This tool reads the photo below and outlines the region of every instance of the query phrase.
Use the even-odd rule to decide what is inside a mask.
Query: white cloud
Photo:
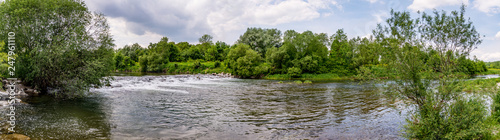
[[[500,1],[498,0],[476,0],[472,3],[474,3],[474,8],[478,9],[480,11],[487,13],[500,13]]]
[[[281,24],[299,21],[306,21],[330,15],[332,7],[343,8],[334,0],[309,0],[305,1],[301,0],[222,0],[218,1],[206,0],[186,0],[180,1],[176,0],[154,1],[132,1],[110,0],[106,1],[96,0],[87,0],[90,9],[101,11],[110,18],[121,18],[123,23],[114,27],[121,32],[127,32],[141,37],[147,33],[166,36],[172,40],[185,41],[190,41],[195,44],[197,39],[204,34],[210,34],[214,36],[214,40],[228,41],[229,40],[234,41],[234,36],[239,34],[248,27],[257,26],[275,26]],[[114,34],[117,46],[121,46],[123,42],[119,42],[122,35]],[[111,23],[110,26],[115,26],[115,23]]]
[[[500,52],[483,51],[480,50],[476,50],[472,52],[472,55],[478,56],[476,57],[480,60],[486,61],[484,62],[500,61]]]
[[[126,26],[127,22],[122,18],[108,18],[108,22],[110,25],[110,33],[114,36],[112,37],[116,40],[115,43],[117,48],[121,48],[125,45],[131,45],[135,43],[139,43],[142,47],[147,48],[150,42],[158,42],[163,36],[156,33],[151,32],[147,31],[144,34],[140,35],[135,34],[127,30],[125,30],[127,25]]]
[[[468,0],[413,0],[413,2],[409,7],[408,5],[408,9],[410,9],[414,11],[422,11],[426,9],[433,9],[440,6],[454,5],[458,5],[462,4],[462,3],[467,5],[469,3]]]
[[[495,35],[495,38],[500,39],[500,31],[496,33],[498,34]]]

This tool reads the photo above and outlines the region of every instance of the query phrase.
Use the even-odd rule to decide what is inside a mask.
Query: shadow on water
[[[26,101],[30,104],[18,105],[17,118],[16,124],[18,123],[16,130],[21,134],[25,134],[35,139],[109,139],[110,135],[111,125],[108,120],[109,107],[105,105],[106,101],[107,100],[96,95],[85,99],[65,100],[59,100],[46,96],[28,98]]]
[[[39,97],[28,99],[29,105],[23,105],[19,112],[20,116],[19,122],[21,133],[37,139],[290,139],[400,139],[398,135],[399,127],[404,121],[404,115],[400,115],[397,110],[387,106],[387,101],[382,97],[374,94],[374,87],[367,85],[357,85],[351,82],[341,81],[330,83],[296,84],[281,84],[271,80],[256,80],[224,78],[202,75],[162,75],[160,76],[117,76],[112,83],[113,87],[109,87],[92,90],[98,94],[84,99],[60,101],[45,97]]]

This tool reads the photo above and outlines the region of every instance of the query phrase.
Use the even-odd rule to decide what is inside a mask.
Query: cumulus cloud
[[[500,39],[500,31],[496,33],[498,34],[495,35],[495,38]]]
[[[120,32],[125,32],[139,36],[152,36],[161,35],[169,37],[172,41],[190,41],[193,43],[204,34],[210,34],[214,36],[214,40],[221,40],[226,41],[234,32],[242,30],[250,26],[273,26],[286,23],[310,20],[324,16],[329,16],[331,12],[325,14],[326,9],[330,9],[334,7],[342,8],[335,0],[309,0],[305,1],[301,0],[222,0],[218,1],[206,0],[186,0],[180,1],[176,0],[154,1],[147,0],[143,1],[101,0],[85,0],[91,10],[101,11],[107,16],[116,20],[110,23],[111,27],[116,26],[115,33]],[[118,45],[124,45],[118,41],[122,39],[120,35],[114,34]],[[160,39],[150,41],[155,42]]]
[[[478,9],[480,11],[487,13],[499,13],[500,11],[500,1],[496,0],[476,0],[472,3],[474,4],[474,8]]]
[[[466,5],[470,2],[467,0],[413,0],[413,2],[409,7],[408,5],[408,9],[415,11],[422,11],[428,9],[433,9],[440,6],[455,5],[466,4]]]
[[[473,55],[477,56],[477,58],[486,62],[499,61],[500,59],[500,52],[495,52],[487,51],[477,50],[472,52]]]

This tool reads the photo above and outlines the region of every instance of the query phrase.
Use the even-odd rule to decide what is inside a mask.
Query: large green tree
[[[260,77],[260,76],[268,71],[269,67],[263,63],[262,62],[262,57],[255,51],[251,49],[248,45],[244,44],[238,44],[233,46],[229,52],[226,60],[230,69],[232,70],[233,74],[234,74],[242,78],[255,78]]]
[[[143,55],[145,50],[145,49],[141,47],[138,43],[134,43],[133,45],[126,45],[122,48],[118,49],[118,52],[125,56],[129,57],[129,58],[135,62],[138,62],[139,57]]]
[[[82,94],[91,87],[104,85],[105,77],[112,67],[113,48],[114,44],[109,31],[109,27],[105,17],[101,14],[91,12],[82,0],[6,0],[0,6],[0,38],[5,41],[8,32],[15,32],[16,47],[15,51],[17,55],[15,66],[15,77],[22,79],[25,83],[45,92],[49,89],[55,89],[57,95],[64,95],[67,97],[73,97]]]
[[[483,106],[476,100],[472,97],[468,98],[464,98],[462,94],[463,87],[459,83],[463,80],[455,78],[454,74],[459,68],[458,58],[465,58],[477,45],[481,43],[480,35],[475,29],[471,21],[464,17],[466,7],[462,6],[460,11],[453,11],[450,13],[434,11],[433,14],[421,13],[421,17],[412,19],[409,12],[397,12],[391,11],[391,16],[386,22],[386,26],[379,25],[374,32],[376,39],[389,52],[384,55],[388,60],[388,68],[394,79],[394,82],[387,82],[386,85],[389,97],[395,97],[412,103],[416,105],[415,110],[407,120],[405,127],[405,136],[411,139],[476,139],[484,137],[488,133],[484,126],[485,121],[484,117],[485,111]]]
[[[247,28],[247,31],[242,35],[240,37],[237,42],[238,43],[246,44],[250,46],[250,48],[251,48],[256,51],[263,56],[266,54],[267,49],[274,47],[277,47],[281,45],[281,31],[276,29],[272,29],[252,28]]]

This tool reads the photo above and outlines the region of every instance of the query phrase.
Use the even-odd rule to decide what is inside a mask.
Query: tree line
[[[115,50],[114,61],[114,69],[120,71],[165,72],[172,68],[167,65],[170,62],[183,62],[194,63],[193,67],[200,67],[200,62],[215,62],[217,66],[243,78],[257,78],[271,74],[287,74],[292,78],[298,78],[304,73],[316,74],[331,73],[341,76],[350,76],[359,74],[360,68],[366,67],[373,69],[380,68],[395,60],[390,57],[393,49],[389,47],[385,47],[381,41],[373,37],[356,37],[349,39],[343,29],[337,30],[333,35],[329,36],[325,33],[315,33],[310,31],[306,31],[301,33],[293,30],[288,30],[283,33],[279,30],[275,29],[248,28],[246,32],[232,45],[219,41],[213,43],[212,36],[206,34],[199,38],[199,44],[190,44],[187,42],[169,42],[169,38],[163,37],[158,43],[150,43],[147,47],[143,47],[136,43],[132,45],[126,45],[122,48]],[[459,68],[454,71],[472,75],[482,72],[487,71],[486,64],[477,58],[471,59],[465,56],[450,56],[451,59]],[[421,51],[419,54],[427,64],[434,65],[439,65],[440,61],[440,55],[436,50],[426,49]]]

